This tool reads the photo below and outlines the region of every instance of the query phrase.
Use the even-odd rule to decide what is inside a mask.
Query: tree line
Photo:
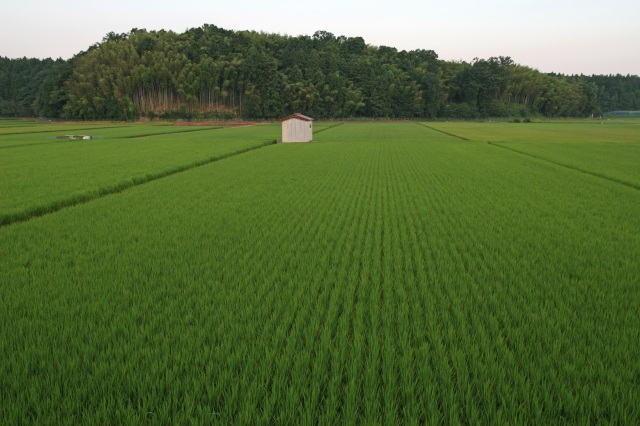
[[[241,118],[264,119],[278,118],[297,111],[319,118],[455,118],[470,119],[486,117],[582,117],[614,110],[640,110],[640,77],[616,75],[598,76],[547,74],[513,62],[508,56],[468,61],[441,61],[433,50],[399,51],[394,47],[366,45],[364,38],[339,36],[320,30],[310,36],[290,36],[248,31],[229,31],[209,24],[181,33],[135,29],[123,34],[108,33],[103,40],[68,60],[11,59],[0,57],[0,116],[36,116],[52,118],[133,120],[140,118]]]

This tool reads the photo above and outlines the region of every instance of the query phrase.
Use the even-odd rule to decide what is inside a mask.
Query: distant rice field
[[[185,424],[405,424],[640,424],[640,134],[636,120],[529,123],[314,123],[316,143],[280,144],[279,123],[240,128],[189,127],[149,124],[47,124],[0,120],[0,358],[0,418],[8,424]],[[55,136],[72,132],[102,136],[95,140],[55,140]]]

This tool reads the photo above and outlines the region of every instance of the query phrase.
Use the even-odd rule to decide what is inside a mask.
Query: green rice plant
[[[537,123],[526,126],[510,126],[506,123],[429,123],[425,125],[442,132],[449,132],[463,139],[488,142],[492,145],[535,157],[585,173],[616,181],[640,189],[640,134],[637,128],[637,123],[630,123],[622,121],[581,121],[579,122],[557,122]]]
[[[485,142],[570,142],[582,144],[588,142],[638,142],[638,135],[637,124],[629,123],[622,121],[591,121],[583,120],[576,122],[558,122],[526,123],[516,126],[510,123],[502,122],[489,123],[477,122],[436,122],[422,123],[436,130],[447,132],[469,140]]]
[[[407,423],[411,424],[476,423],[486,424],[637,423],[640,419],[638,377],[640,372],[639,321],[640,194],[633,187],[473,140],[466,141],[414,123],[353,123],[327,129],[317,136],[318,143],[272,145],[184,171],[40,217],[0,228],[0,416],[8,423]],[[275,131],[275,126],[258,126],[251,131]]]
[[[122,124],[113,123],[109,124],[90,124],[66,126],[62,125],[51,126],[39,127],[20,128],[20,133],[0,133],[0,149],[14,148],[33,145],[41,145],[58,144],[58,146],[74,146],[95,144],[102,139],[115,139],[140,138],[161,135],[197,132],[221,128],[214,126],[174,126],[167,123],[159,124]],[[62,139],[58,138],[67,135],[88,135],[94,138],[89,140],[79,139]]]
[[[274,142],[276,137],[270,138],[263,135],[274,134],[274,127],[257,131],[253,128],[231,129],[212,129],[176,134],[161,134],[153,137],[130,139],[135,135],[149,135],[149,128],[115,129],[119,138],[61,143],[35,146],[25,146],[0,150],[0,190],[2,194],[0,201],[0,224],[5,224],[53,211],[110,193],[117,192],[130,187],[180,171]],[[173,132],[174,127],[163,126]]]
[[[0,146],[11,143],[13,138],[19,141],[28,141],[32,139],[39,142],[42,138],[53,137],[76,132],[83,133],[93,131],[104,131],[104,129],[122,128],[131,127],[130,125],[115,123],[61,123],[23,122],[0,127],[0,134],[4,143]],[[10,135],[12,139],[7,139]]]
[[[567,167],[577,171],[608,179],[640,189],[640,133],[634,142],[601,142],[569,143],[558,141],[534,142],[495,143],[492,145]]]

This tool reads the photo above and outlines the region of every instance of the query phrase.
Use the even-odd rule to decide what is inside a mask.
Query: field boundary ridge
[[[440,133],[460,139],[466,141],[470,141],[470,139],[451,133],[432,127],[425,124],[421,122],[416,121],[416,125],[417,124]]]
[[[80,128],[70,129],[42,130],[38,130],[26,132],[10,132],[4,133],[0,132],[0,136],[12,136],[27,135],[41,133],[45,133],[72,132],[90,130],[108,129],[128,127],[124,125],[118,125],[116,126],[106,126],[97,128],[95,127]],[[29,127],[27,126],[20,126],[23,127]]]
[[[339,122],[335,124],[330,126],[313,132],[315,134],[320,133],[339,126],[344,124],[344,122]]]
[[[129,139],[146,138],[158,136],[178,134],[189,133],[214,130],[219,130],[225,128],[222,126],[217,126],[213,127],[203,128],[198,128],[179,131],[175,131],[159,133],[153,133],[137,135],[127,136],[122,137],[118,138],[112,138],[115,139]]]
[[[600,173],[591,171],[567,164],[555,161],[529,153],[521,151],[511,147],[508,147],[499,143],[487,141],[487,144],[533,158],[563,167],[575,171],[603,179],[635,189],[640,191],[640,185]]]
[[[156,173],[130,179],[130,180],[118,183],[73,197],[53,202],[45,206],[40,206],[29,209],[23,212],[8,214],[0,214],[0,228],[57,212],[65,208],[83,204],[110,195],[123,192],[128,189],[135,187],[199,167],[266,147],[275,144],[275,139],[256,146],[246,148],[236,151],[211,157],[185,165],[179,166]]]
[[[137,139],[149,138],[158,136],[188,133],[192,133],[198,131],[219,130],[225,128],[220,126],[218,127],[192,129],[180,131],[174,131],[163,133],[153,133],[119,137],[107,137],[108,140]],[[52,144],[63,143],[87,143],[87,141],[80,139],[61,139],[59,140],[52,140],[40,142],[17,144],[0,146],[0,149],[4,149],[19,148]],[[103,136],[97,136],[97,139],[103,139]],[[54,137],[49,137],[50,139]]]

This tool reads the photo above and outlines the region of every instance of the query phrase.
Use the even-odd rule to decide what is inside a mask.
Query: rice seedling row
[[[587,173],[640,189],[640,133],[637,122],[605,121],[592,121],[566,124],[562,123],[537,123],[525,124],[503,123],[421,123],[438,130],[470,140],[488,142],[493,145],[562,165],[580,172]]]
[[[77,423],[429,423],[636,423],[639,419],[640,330],[638,285],[640,246],[640,194],[632,188],[482,143],[461,140],[414,124],[344,124],[318,134],[319,143],[268,146],[52,214],[0,228],[0,357],[0,416],[10,422]]]
[[[177,135],[173,134],[159,135],[149,139],[122,139],[122,132],[119,139],[108,139],[15,148],[0,150],[0,224],[6,224],[52,211],[109,193],[115,192],[144,182],[253,148],[260,147],[275,141],[275,125],[258,131],[254,128],[209,130]]]
[[[637,142],[598,142],[578,144],[557,142],[493,143],[493,145],[568,167],[575,170],[601,177],[636,188],[640,190],[640,132],[638,132]]]
[[[16,134],[4,134],[0,132],[0,149],[5,149],[25,147],[33,147],[39,145],[57,144],[61,146],[88,145],[94,144],[103,139],[118,139],[139,138],[160,135],[175,134],[197,132],[208,130],[219,129],[219,126],[175,126],[165,123],[152,125],[146,124],[96,125],[88,126],[54,127],[43,130],[24,131]],[[86,135],[95,138],[90,140],[78,139],[58,139],[66,135]]]

